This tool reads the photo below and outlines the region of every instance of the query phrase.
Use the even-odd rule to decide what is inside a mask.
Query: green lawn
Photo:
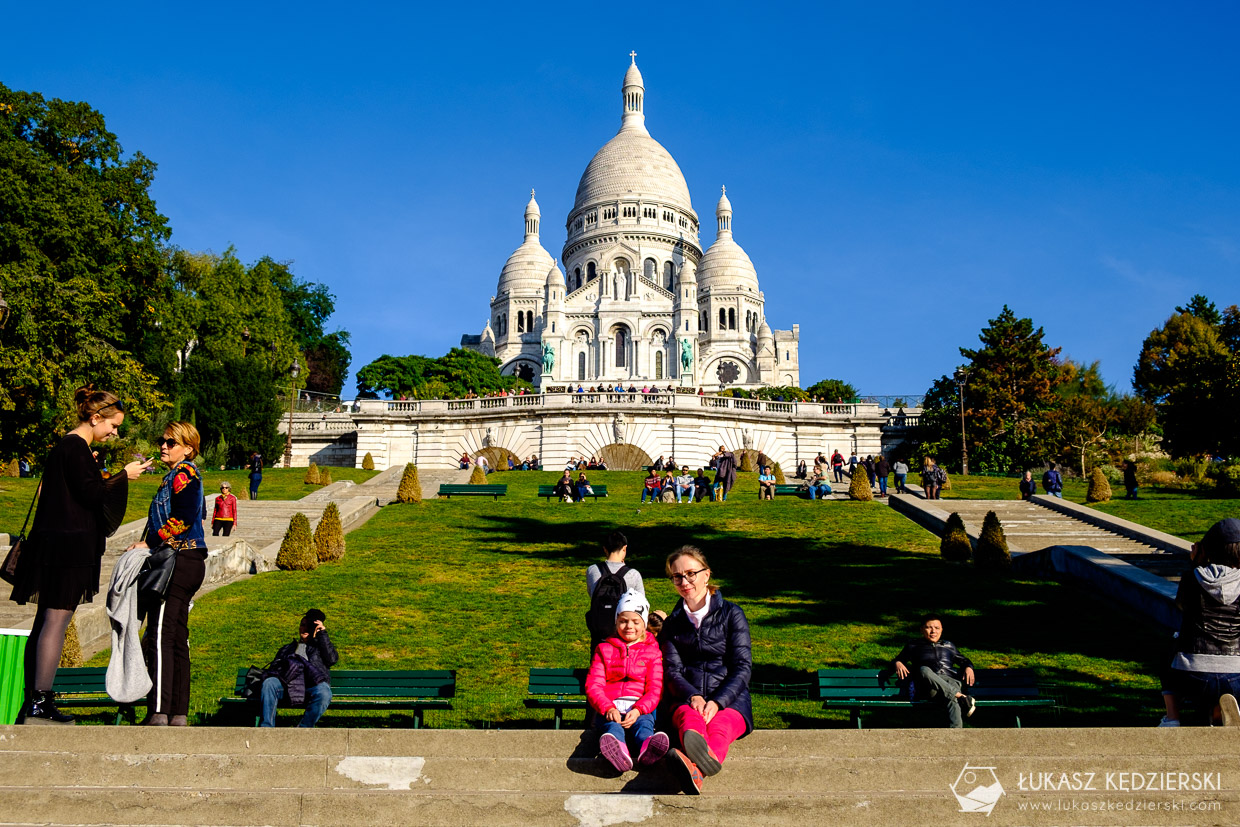
[[[1059,686],[1066,708],[1061,716],[1028,715],[1026,725],[1150,725],[1160,714],[1154,663],[1163,634],[1153,626],[1074,588],[1051,582],[986,576],[939,560],[936,539],[881,503],[811,502],[790,497],[758,503],[754,475],[744,475],[728,504],[638,504],[641,473],[611,472],[590,475],[614,493],[608,500],[569,505],[535,498],[536,485],[554,482],[555,473],[517,472],[491,476],[510,485],[508,498],[429,501],[419,506],[388,506],[349,537],[345,559],[309,573],[277,572],[263,574],[202,596],[190,617],[194,663],[192,710],[205,714],[216,710],[216,699],[231,692],[237,666],[263,665],[293,634],[302,611],[313,606],[323,609],[346,668],[456,668],[460,685],[454,713],[428,712],[430,726],[549,726],[550,713],[522,707],[528,667],[587,665],[585,567],[600,558],[599,540],[615,527],[630,536],[631,561],[646,577],[653,606],[671,610],[675,593],[660,574],[666,553],[687,541],[704,547],[726,596],[738,603],[750,617],[754,642],[755,686],[786,685],[785,696],[806,697],[811,670],[822,667],[879,666],[916,632],[917,617],[928,610],[945,611],[947,634],[983,667],[1031,666]],[[756,717],[761,727],[848,726],[844,713],[821,713],[813,701],[757,696]],[[872,726],[922,724],[911,712],[870,716]],[[1010,725],[1010,718],[981,712],[969,722],[976,726]],[[325,725],[359,723],[354,717],[328,714]]]
[[[0,481],[0,533],[15,533],[19,531],[39,480],[2,477]],[[318,489],[318,486],[304,484],[305,468],[279,469],[265,469],[259,493],[261,499],[298,499]],[[162,474],[147,474],[131,483],[125,521],[143,518],[162,478]],[[207,493],[218,493],[219,482],[229,481],[238,497],[243,499],[248,493],[248,471],[221,471],[204,470],[204,480]],[[350,480],[360,483],[374,476],[377,472],[351,468],[331,467],[330,471],[334,481]]]

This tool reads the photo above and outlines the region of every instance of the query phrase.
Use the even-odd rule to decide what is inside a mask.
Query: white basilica
[[[715,209],[719,228],[715,242],[703,253],[700,246],[698,220],[683,173],[667,150],[651,136],[645,125],[643,77],[633,60],[624,77],[622,122],[619,132],[597,152],[582,174],[567,222],[562,271],[540,242],[540,210],[532,194],[525,211],[525,239],[502,267],[489,321],[480,336],[463,336],[462,345],[500,358],[502,373],[522,376],[538,385],[649,384],[707,388],[799,385],[798,328],[773,331],[766,319],[756,270],[747,254],[733,238],[732,207],[724,190]]]

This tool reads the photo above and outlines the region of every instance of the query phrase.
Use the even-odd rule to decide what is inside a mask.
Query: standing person
[[[604,561],[590,566],[586,571],[586,585],[591,607],[585,616],[591,637],[591,651],[614,633],[615,609],[621,595],[630,591],[644,594],[644,585],[640,572],[626,564],[627,550],[627,538],[620,531],[613,531],[603,539],[603,549],[606,556]]]
[[[279,701],[286,696],[291,706],[305,705],[306,709],[298,726],[302,728],[313,728],[329,706],[332,695],[330,685],[330,668],[338,662],[338,654],[324,625],[326,615],[318,609],[309,609],[299,623],[298,638],[282,647],[267,668],[270,675],[264,679],[261,688],[261,727],[274,727]]]
[[[945,709],[949,728],[962,728],[964,717],[971,716],[976,706],[974,699],[962,691],[965,686],[974,686],[975,676],[971,660],[960,653],[953,643],[942,639],[943,625],[941,617],[933,613],[923,618],[921,625],[922,639],[906,644],[892,662],[897,677],[903,681],[911,678],[915,685],[915,696],[940,702]]]
[[[718,450],[713,456],[716,472],[715,483],[716,489],[722,491],[721,499],[726,502],[728,494],[736,479],[736,463],[734,454],[721,445]]]
[[[1036,484],[1032,478],[1032,471],[1026,470],[1019,484],[1019,488],[1022,500],[1030,501],[1037,491]]]
[[[872,456],[868,455],[861,463],[866,474],[871,490],[875,485],[876,477],[875,462]]]
[[[874,472],[878,485],[880,497],[887,497],[888,477],[891,471],[891,467],[885,456],[880,454],[876,459],[874,463]]]
[[[1042,485],[1046,493],[1054,497],[1062,498],[1062,477],[1059,471],[1057,471],[1055,463],[1051,461],[1047,470],[1042,477]]]
[[[1123,473],[1123,481],[1126,492],[1126,499],[1138,499],[1139,486],[1136,475],[1136,462],[1127,459],[1124,464]]]
[[[923,463],[923,468],[921,472],[922,483],[926,499],[930,500],[939,499],[939,493],[938,470],[934,459],[930,457],[925,457]]]
[[[52,688],[61,657],[66,631],[79,603],[91,601],[99,589],[101,563],[107,536],[115,530],[120,518],[109,520],[105,514],[124,514],[129,481],[137,479],[153,462],[134,461],[125,466],[124,472],[104,479],[91,452],[91,444],[115,438],[126,411],[117,396],[89,385],[75,391],[78,424],[61,439],[48,455],[38,493],[38,502],[29,539],[23,545],[11,598],[19,606],[36,600],[38,607],[24,653],[25,700],[16,721],[30,723],[73,723],[75,718],[57,709]]]
[[[650,608],[645,596],[638,592],[626,592],[621,596],[615,610],[614,634],[595,647],[585,684],[587,699],[596,714],[596,728],[601,730],[599,744],[602,755],[621,773],[638,766],[648,766],[663,758],[671,744],[667,734],[655,731],[655,714],[662,693],[663,673],[662,656],[656,637],[647,633],[647,620]]]
[[[903,459],[897,459],[892,468],[896,486],[896,492],[899,494],[907,493],[906,483],[909,470],[909,466],[905,463]]]
[[[843,482],[844,472],[843,474],[844,459],[842,455],[837,449],[833,454],[830,462],[835,482],[839,483]],[[816,461],[817,464],[824,468],[826,467],[824,462]]]
[[[664,696],[684,750],[672,750],[669,765],[681,778],[686,794],[699,794],[703,777],[719,773],[732,743],[754,729],[749,687],[752,669],[750,630],[743,610],[726,600],[710,582],[711,570],[703,552],[693,546],[682,546],[668,556],[665,570],[681,598],[661,629],[659,639],[665,665]]]
[[[160,441],[160,459],[169,469],[152,501],[142,539],[130,547],[156,549],[166,544],[176,549],[174,570],[164,601],[158,605],[144,607],[148,618],[143,647],[152,682],[147,726],[184,726],[187,722],[190,686],[190,662],[188,642],[188,616],[191,600],[203,581],[207,554],[203,528],[205,513],[202,478],[193,460],[200,452],[200,435],[192,422],[174,421],[167,425]]]
[[[848,462],[848,475],[850,479],[853,477],[856,471],[856,467],[859,463],[859,461],[855,450],[853,450],[850,455]]]
[[[249,496],[250,500],[257,500],[259,487],[262,481],[263,459],[260,453],[255,451],[251,455],[249,465]]]
[[[220,485],[220,493],[215,499],[212,522],[212,536],[217,536],[221,534],[226,537],[230,536],[232,530],[238,526],[238,501],[231,491],[231,484],[224,480]]]

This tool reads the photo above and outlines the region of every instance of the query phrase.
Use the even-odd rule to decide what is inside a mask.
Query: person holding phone
[[[298,727],[313,728],[329,706],[332,697],[330,685],[330,667],[338,663],[338,654],[325,627],[325,614],[317,609],[309,609],[300,620],[297,639],[281,648],[267,668],[269,674],[262,683],[261,694],[262,709],[260,727],[274,727],[277,707],[281,699],[287,697],[289,705],[306,707]]]

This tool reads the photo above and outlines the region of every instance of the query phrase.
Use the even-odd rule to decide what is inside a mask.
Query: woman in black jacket
[[[681,777],[687,794],[699,793],[703,777],[718,774],[731,743],[754,729],[749,689],[752,666],[750,635],[747,620],[741,608],[725,600],[715,586],[709,584],[710,568],[703,553],[694,546],[683,546],[669,555],[665,569],[681,598],[664,625],[659,637],[664,661],[664,704],[671,708],[672,720],[685,751],[671,750],[671,766]]]
[[[35,599],[39,605],[24,654],[26,699],[17,721],[23,722],[73,723],[73,717],[56,709],[52,688],[68,627],[78,604],[91,601],[99,589],[101,566],[107,536],[115,530],[125,509],[129,480],[135,480],[152,462],[130,462],[121,473],[104,480],[90,445],[114,438],[124,417],[124,406],[115,395],[89,386],[78,389],[75,394],[78,423],[52,450],[45,463],[29,545],[22,553],[11,599],[20,605]]]

